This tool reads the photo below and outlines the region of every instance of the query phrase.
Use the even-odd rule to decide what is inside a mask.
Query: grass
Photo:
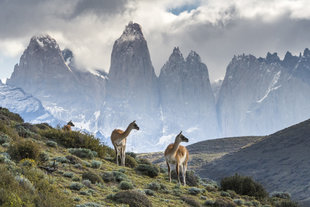
[[[36,206],[90,206],[93,204],[100,206],[125,206],[121,203],[135,203],[141,199],[148,198],[144,206],[185,206],[189,204],[197,206],[202,205],[206,202],[221,203],[234,203],[235,198],[221,196],[221,191],[216,188],[209,192],[206,184],[200,183],[194,188],[188,186],[184,187],[173,182],[169,183],[167,172],[159,172],[158,167],[140,163],[142,172],[147,172],[146,176],[135,168],[117,166],[114,162],[107,161],[104,157],[114,157],[111,149],[97,142],[94,137],[78,132],[67,133],[59,129],[54,129],[45,124],[35,125],[37,132],[30,131],[36,134],[35,139],[32,137],[23,138],[19,136],[14,125],[23,123],[14,115],[3,116],[6,122],[0,122],[0,133],[11,137],[10,144],[14,146],[25,141],[29,141],[33,143],[40,149],[38,153],[46,153],[34,159],[28,157],[20,162],[21,156],[11,160],[2,154],[3,159],[0,163],[0,206],[33,206],[32,203]],[[87,158],[79,158],[71,154],[69,148],[80,148],[78,147],[89,149],[98,153],[98,157],[93,157],[91,161]],[[265,200],[264,205],[276,206],[276,204],[289,200],[276,197],[271,201]],[[241,203],[250,202],[259,202],[254,197],[237,195]],[[50,141],[57,142],[57,147],[51,147],[46,143]],[[45,168],[55,166],[55,171],[47,173]],[[0,153],[8,152],[8,148],[0,146]],[[190,194],[198,189],[199,193],[195,195]],[[137,201],[130,201],[130,195]],[[72,141],[73,138],[85,140]],[[68,134],[70,138],[64,138]],[[130,191],[122,190],[124,189],[130,189]],[[32,128],[28,124],[27,128]],[[71,139],[72,143],[68,143]],[[135,159],[132,155],[131,158]]]

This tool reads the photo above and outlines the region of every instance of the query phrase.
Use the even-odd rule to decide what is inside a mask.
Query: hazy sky
[[[39,0],[0,0],[0,78],[4,79],[10,76],[15,64],[28,44],[31,37],[37,34],[48,34],[55,38],[62,48],[70,48],[74,53],[79,64],[88,69],[101,68],[108,72],[109,68],[111,52],[114,41],[119,37],[129,21],[133,21],[141,25],[150,51],[152,61],[157,74],[170,55],[174,46],[179,46],[185,58],[190,50],[194,50],[201,56],[202,60],[207,66],[212,80],[224,77],[227,64],[235,54],[250,53],[256,56],[265,56],[267,52],[277,52],[282,58],[287,50],[295,54],[303,51],[305,47],[310,47],[310,4],[308,0],[176,0]]]

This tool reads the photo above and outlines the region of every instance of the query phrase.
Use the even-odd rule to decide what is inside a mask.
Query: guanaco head
[[[72,121],[71,119],[67,124],[68,125],[74,127],[75,126]]]
[[[134,121],[130,124],[132,129],[140,130],[139,129],[139,128],[137,124],[135,122],[137,121]]]
[[[188,138],[186,138],[183,134],[182,136],[182,131],[176,136],[176,140],[179,142],[188,142],[189,141]]]

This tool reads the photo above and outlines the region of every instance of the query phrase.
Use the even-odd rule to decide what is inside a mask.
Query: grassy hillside
[[[155,165],[150,164],[148,160],[135,158],[134,153],[126,158],[128,167],[119,167],[114,164],[114,151],[103,145],[93,136],[79,132],[66,132],[61,129],[55,129],[46,124],[38,124],[34,125],[23,122],[19,115],[10,112],[4,108],[0,108],[0,206],[9,207],[64,207],[71,206],[80,207],[125,206],[137,207],[142,206],[206,206],[221,207],[240,206],[274,206],[281,207],[288,199],[239,195],[228,189],[220,189],[214,181],[200,179],[193,174],[188,173],[187,182],[192,185],[184,187],[177,184],[175,180],[169,184],[167,173]]]
[[[285,129],[264,138],[263,140],[236,152],[224,156],[220,159],[216,160],[201,167],[198,172],[202,177],[208,177],[217,180],[235,173],[251,176],[265,186],[269,192],[276,191],[285,191],[291,193],[292,197],[297,200],[306,203],[305,206],[310,206],[310,179],[309,175],[310,169],[310,164],[309,160],[310,154],[310,120],[309,120]]]
[[[217,139],[203,141],[193,144],[187,146],[188,151],[189,149],[190,156],[189,169],[195,170],[200,168],[205,164],[220,158],[225,155],[239,150],[242,148],[247,147],[261,140],[264,137],[255,136],[250,137],[237,137]],[[163,154],[163,152],[157,152],[153,153],[143,153],[138,155],[139,157],[149,159],[153,163],[163,166],[166,166]]]

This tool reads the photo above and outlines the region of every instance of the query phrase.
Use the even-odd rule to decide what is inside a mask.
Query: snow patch
[[[277,86],[275,86],[277,83],[280,77],[281,73],[281,71],[277,72],[279,73],[276,73],[266,93],[262,98],[257,101],[257,103],[260,103],[264,101],[272,91],[276,90],[281,87],[281,85]]]

